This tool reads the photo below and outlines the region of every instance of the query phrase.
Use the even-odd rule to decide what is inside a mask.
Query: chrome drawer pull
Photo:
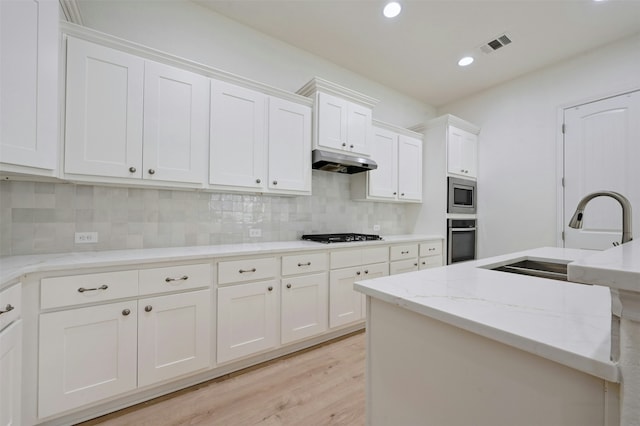
[[[239,273],[241,273],[256,272],[256,268],[252,268],[252,269],[245,270],[241,269],[240,268]]]
[[[16,308],[9,304],[7,304],[5,308],[5,310],[0,310],[0,315],[7,313],[15,309]]]
[[[183,275],[182,277],[177,278],[173,278],[169,277],[165,278],[165,282],[170,283],[168,282],[179,281],[184,281],[188,279],[189,278],[187,275]]]
[[[310,266],[311,264],[310,260],[309,262],[305,263],[298,263],[298,267],[306,266]]]
[[[83,293],[89,291],[104,290],[108,289],[108,287],[107,285],[103,285],[97,288],[86,288],[82,287],[78,288],[77,292]]]

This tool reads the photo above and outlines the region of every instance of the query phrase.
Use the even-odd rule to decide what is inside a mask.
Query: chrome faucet
[[[623,244],[632,240],[632,212],[631,205],[628,199],[619,193],[611,191],[599,191],[586,195],[579,203],[574,214],[569,223],[568,226],[575,229],[579,229],[582,228],[582,221],[585,208],[589,201],[600,196],[607,196],[612,198],[619,202],[622,208],[622,242]],[[616,242],[614,245],[618,245]]]

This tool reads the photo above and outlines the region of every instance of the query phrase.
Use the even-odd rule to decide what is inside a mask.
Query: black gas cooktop
[[[368,234],[346,233],[338,233],[334,234],[313,234],[303,235],[301,239],[323,243],[349,242],[360,241],[366,241],[383,240],[379,235]]]

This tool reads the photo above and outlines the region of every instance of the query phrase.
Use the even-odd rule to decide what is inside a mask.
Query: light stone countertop
[[[556,248],[540,248],[516,253],[399,275],[357,282],[354,289],[367,295],[553,361],[612,382],[620,382],[619,367],[610,360],[611,322],[611,298],[609,288],[547,279],[490,270],[486,266],[496,266],[527,258],[541,260],[574,261],[582,265],[590,265],[590,256],[603,256],[602,252]]]
[[[49,272],[100,267],[140,266],[141,264],[172,261],[190,261],[239,256],[262,255],[281,253],[339,249],[439,239],[443,239],[442,235],[428,235],[411,234],[401,235],[382,236],[383,240],[375,241],[325,244],[301,240],[293,241],[200,246],[123,250],[117,250],[17,256],[0,257],[0,290],[26,274],[40,272]]]

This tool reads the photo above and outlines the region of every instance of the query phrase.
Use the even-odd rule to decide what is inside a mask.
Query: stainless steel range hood
[[[352,174],[373,170],[377,168],[376,162],[370,159],[358,156],[319,150],[312,150],[312,168],[325,171]]]

